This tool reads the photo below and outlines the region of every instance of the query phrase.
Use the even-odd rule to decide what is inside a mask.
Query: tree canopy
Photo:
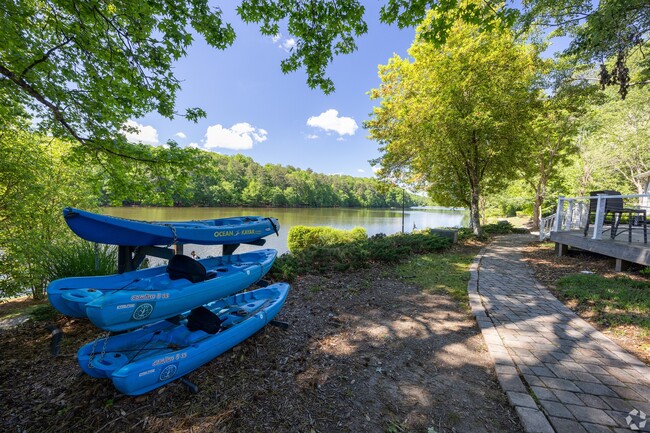
[[[181,84],[172,71],[173,62],[184,55],[197,34],[215,48],[225,49],[236,39],[233,27],[224,21],[220,7],[211,7],[206,0],[178,0],[163,2],[41,0],[11,0],[0,4],[0,92],[3,102],[0,111],[0,128],[25,128],[36,124],[41,132],[83,143],[97,163],[107,167],[115,164],[101,153],[125,155],[137,160],[171,160],[169,153],[153,151],[150,147],[129,145],[123,134],[126,120],[154,111],[169,118],[180,115],[195,120],[205,114],[203,109],[188,107],[182,113],[176,106],[176,96]],[[650,4],[643,0],[612,0],[595,5],[587,0],[525,0],[521,11],[515,10],[513,3],[489,0],[458,2],[431,0],[385,0],[379,19],[403,27],[413,26],[421,22],[429,9],[434,12],[419,30],[420,38],[438,47],[445,43],[456,21],[474,24],[480,33],[515,24],[524,29],[536,26],[557,29],[557,33],[575,36],[570,52],[592,61],[613,56],[612,63],[603,68],[602,83],[619,83],[625,95],[631,82],[625,62],[647,42],[650,29]],[[305,67],[309,85],[330,92],[334,85],[325,72],[334,55],[352,53],[356,48],[355,40],[367,31],[365,7],[357,0],[310,0],[302,2],[289,2],[282,0],[244,0],[236,9],[243,22],[259,24],[262,35],[276,35],[284,25],[297,40],[296,46],[281,66],[286,73]],[[649,59],[640,59],[636,83],[647,80]]]
[[[137,152],[143,150],[128,146],[123,134],[126,121],[154,111],[167,118],[181,115],[193,120],[206,115],[201,108],[187,107],[183,114],[176,109],[176,96],[181,84],[172,71],[173,62],[185,55],[196,33],[204,38],[208,44],[220,50],[230,46],[235,38],[234,28],[223,20],[221,9],[208,6],[208,0],[136,1],[11,0],[0,4],[0,92],[4,105],[0,111],[0,125],[27,126],[26,121],[16,122],[21,118],[31,119],[40,129],[60,138],[75,140],[89,150],[124,155],[137,159],[152,159],[152,155]],[[350,53],[356,48],[355,37],[367,31],[362,15],[364,8],[355,0],[338,1],[314,0],[306,2],[280,2],[249,0],[241,3],[237,10],[244,21],[260,23],[262,34],[277,34],[279,22],[287,18],[289,31],[299,38],[296,48],[281,65],[285,73],[305,66],[309,85],[330,92],[334,87],[323,71],[334,54]]]
[[[624,100],[630,85],[647,82],[650,71],[650,60],[646,59],[642,65],[645,74],[635,83],[631,82],[629,73],[628,60],[637,52],[643,50],[644,45],[650,40],[650,3],[646,0],[609,0],[595,3],[589,0],[523,0],[524,12],[519,21],[525,29],[534,25],[553,30],[555,35],[572,37],[572,41],[566,53],[588,62],[601,65],[600,82],[603,87],[607,85],[618,85],[620,95]],[[616,59],[611,66],[606,65],[606,60],[611,58]]]
[[[29,125],[29,121],[56,137],[76,140],[88,150],[128,156],[137,159],[150,159],[154,157],[128,145],[123,134],[126,121],[154,111],[167,118],[182,115],[193,121],[205,115],[203,109],[195,107],[176,108],[176,96],[181,84],[172,70],[172,63],[184,55],[198,33],[214,48],[224,49],[232,44],[236,35],[230,23],[225,22],[220,7],[211,7],[206,0],[139,1],[9,0],[0,5],[0,92],[3,102],[0,112],[0,125]],[[456,20],[475,25],[482,31],[511,26],[518,18],[523,27],[539,24],[558,27],[559,31],[576,36],[570,50],[590,59],[616,54],[618,60],[612,71],[603,70],[603,83],[620,83],[623,97],[629,85],[625,64],[630,51],[647,41],[650,28],[649,4],[644,0],[614,0],[600,3],[596,9],[589,0],[526,0],[524,14],[502,2],[493,0],[457,2],[434,0],[388,0],[381,9],[379,20],[404,27],[417,25],[431,9],[435,14],[420,31],[422,38],[437,45],[444,44]],[[245,0],[236,8],[240,18],[246,23],[257,23],[263,35],[276,35],[283,25],[297,40],[296,46],[280,66],[285,73],[305,68],[309,86],[332,92],[335,84],[326,76],[326,68],[335,55],[356,51],[356,39],[367,32],[364,6],[357,0],[311,0],[299,2],[280,0]]]
[[[420,32],[429,25],[425,20],[408,52],[414,61],[394,56],[387,65],[380,67],[381,86],[371,91],[371,98],[380,99],[380,106],[375,108],[372,119],[365,124],[372,138],[378,140],[384,153],[376,162],[381,165],[380,176],[399,179],[426,187],[435,202],[446,205],[470,207],[473,227],[480,233],[479,201],[482,195],[498,188],[515,175],[521,158],[526,158],[526,129],[536,104],[536,93],[532,87],[535,76],[536,51],[533,46],[517,43],[509,31],[481,32],[477,26],[456,22],[441,47],[422,38]]]

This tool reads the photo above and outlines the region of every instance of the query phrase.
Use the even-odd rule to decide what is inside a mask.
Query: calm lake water
[[[121,207],[119,208],[104,208],[100,211],[107,215],[139,220],[160,221],[173,221],[196,220],[248,215],[278,218],[281,228],[278,236],[272,235],[267,237],[265,248],[275,248],[281,254],[287,251],[287,237],[289,229],[295,225],[318,226],[329,226],[342,229],[349,229],[359,226],[364,227],[369,235],[380,233],[391,234],[400,232],[402,227],[402,209],[359,209],[323,208],[319,209],[285,208],[141,208]],[[410,232],[415,228],[452,227],[467,226],[470,220],[467,211],[428,207],[407,209],[404,213],[404,232]],[[193,250],[201,257],[221,255],[222,246],[188,245],[183,249],[187,255]],[[241,245],[237,253],[260,248],[255,246]]]

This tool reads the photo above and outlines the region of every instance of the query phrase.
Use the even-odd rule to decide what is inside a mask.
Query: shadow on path
[[[529,235],[508,235],[497,238],[481,252],[475,261],[472,278],[468,287],[471,305],[496,366],[499,380],[528,432],[609,432],[650,431],[650,419],[644,424],[644,415],[650,418],[650,369],[642,362],[622,349],[560,302],[545,288],[535,280],[532,270],[523,260],[522,250],[531,239]]]

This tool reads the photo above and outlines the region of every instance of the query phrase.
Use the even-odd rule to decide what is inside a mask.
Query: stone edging
[[[556,433],[544,414],[534,401],[520,377],[515,364],[508,352],[492,321],[486,312],[479,291],[479,273],[480,263],[487,249],[483,248],[479,252],[470,267],[470,278],[467,288],[471,310],[476,319],[489,352],[495,365],[496,374],[501,387],[506,394],[510,403],[517,413],[524,428],[527,433]]]

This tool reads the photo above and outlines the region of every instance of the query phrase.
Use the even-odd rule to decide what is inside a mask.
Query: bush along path
[[[409,234],[396,234],[387,236],[383,234],[375,235],[369,238],[365,238],[365,230],[361,233],[357,229],[347,232],[347,239],[344,231],[327,228],[324,234],[320,227],[309,228],[306,232],[298,225],[299,230],[294,232],[295,226],[289,234],[289,245],[294,247],[292,251],[277,258],[270,272],[276,279],[292,281],[299,275],[314,274],[323,274],[329,272],[339,272],[364,268],[380,263],[393,264],[406,260],[416,254],[423,254],[443,251],[451,246],[450,240],[428,232]]]
[[[580,433],[593,432],[650,431],[650,387],[650,368],[638,359],[623,350],[573,312],[536,281],[529,266],[522,261],[522,251],[531,240],[531,236],[510,235],[497,238],[476,257],[468,287],[471,307],[496,366],[499,381],[509,400],[516,409],[527,432],[565,432]]]

